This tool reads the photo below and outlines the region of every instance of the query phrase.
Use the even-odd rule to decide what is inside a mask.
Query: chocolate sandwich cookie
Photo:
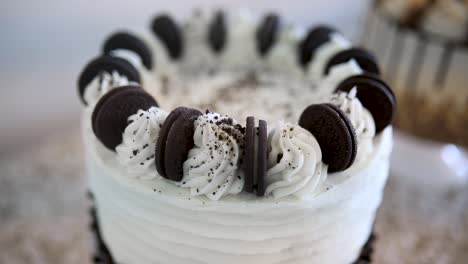
[[[113,51],[122,49],[131,51],[137,54],[141,60],[144,66],[149,70],[151,70],[153,65],[152,57],[152,53],[149,47],[145,44],[143,40],[132,34],[127,32],[116,32],[110,36],[106,39],[103,45],[103,54],[109,54]]]
[[[298,56],[300,65],[304,67],[311,61],[313,60],[315,52],[318,48],[329,41],[330,41],[330,37],[332,33],[337,32],[336,30],[327,26],[321,25],[309,30],[309,31],[303,40],[299,43],[298,48]]]
[[[264,196],[265,190],[266,188],[265,181],[267,169],[268,144],[267,124],[265,120],[259,120],[258,134],[257,155],[257,173],[256,177],[257,181],[257,193],[256,191],[257,196]]]
[[[338,85],[336,91],[341,91],[348,92],[356,86],[356,96],[365,108],[369,110],[374,119],[376,130],[376,134],[380,132],[393,122],[396,110],[396,98],[389,86],[377,76],[370,74],[362,74],[360,75],[352,76],[346,79]]]
[[[244,158],[245,166],[245,190],[248,192],[254,192],[255,165],[255,137],[256,133],[255,124],[255,118],[251,116],[246,118],[245,137],[245,154]]]
[[[202,113],[198,110],[182,107],[178,107],[170,113],[163,124],[157,141],[155,153],[155,161],[157,170],[160,175],[167,179],[175,181],[180,181],[183,176],[183,162],[185,162],[189,151],[193,148],[194,144],[193,136],[194,132],[194,122]]]
[[[345,63],[352,59],[354,59],[360,67],[360,68],[366,72],[378,75],[381,73],[378,66],[376,57],[369,51],[359,48],[349,48],[351,49],[344,50],[334,55],[328,62],[324,70],[324,74],[327,75],[330,71],[333,66],[340,64]]]
[[[261,56],[265,56],[272,47],[273,47],[277,40],[277,36],[279,31],[279,16],[275,14],[269,14],[265,16],[263,21],[259,26],[256,33],[257,49]]]
[[[227,36],[227,29],[225,21],[225,16],[223,12],[222,11],[218,11],[213,18],[213,19],[209,26],[208,37],[208,42],[210,46],[215,53],[220,53],[223,49],[225,47]]]
[[[167,49],[171,58],[174,59],[178,59],[182,56],[183,52],[183,38],[182,33],[180,29],[173,19],[167,14],[163,14],[154,18],[151,25],[151,29],[153,33],[157,36],[159,40],[163,42]]]
[[[259,120],[259,126],[255,127],[255,117],[248,117],[246,121],[245,146],[245,190],[248,192],[252,192],[256,191],[257,196],[263,196],[266,188],[265,184],[265,180],[267,169],[268,140],[267,129],[267,123],[263,120]]]
[[[95,135],[108,149],[113,150],[120,144],[122,143],[122,134],[127,126],[128,124],[128,119],[131,115],[136,114],[138,110],[147,110],[153,106],[158,106],[158,105],[154,98],[144,91],[140,86],[129,85],[128,86],[118,87],[112,90],[106,94],[98,101],[92,114],[92,128]]]
[[[322,153],[322,161],[329,166],[328,170],[330,173],[342,171],[350,167],[354,162],[357,152],[357,141],[354,129],[350,121],[346,116],[346,114],[337,107],[330,104],[314,104],[306,108],[299,119],[299,125],[310,132],[316,139],[320,146]]]
[[[130,63],[126,60],[121,58],[108,55],[103,55],[92,60],[87,64],[81,73],[78,80],[78,88],[80,97],[84,105],[88,105],[84,98],[85,88],[90,84],[93,79],[97,77],[100,73],[105,72],[111,73],[115,71],[124,76],[131,82],[141,83],[140,75],[137,69]]]

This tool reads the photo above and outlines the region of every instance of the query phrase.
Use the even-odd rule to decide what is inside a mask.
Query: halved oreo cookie
[[[267,169],[268,144],[267,123],[263,120],[259,120],[258,134],[257,161],[257,177],[256,175],[257,181],[257,196],[263,196],[266,188],[265,181]]]
[[[255,117],[248,117],[246,121],[245,146],[245,154],[244,158],[245,162],[245,190],[248,192],[256,191],[257,196],[263,196],[266,188],[265,184],[265,180],[267,169],[268,143],[267,124],[265,120],[259,120],[259,126],[255,127]]]
[[[183,177],[183,163],[187,158],[189,150],[193,148],[194,144],[193,138],[194,130],[194,122],[202,113],[198,110],[182,107],[178,107],[169,114],[162,126],[159,135],[156,146],[155,157],[155,161],[157,170],[160,175],[167,179],[175,181],[180,181]]]
[[[215,53],[220,53],[224,47],[226,43],[227,35],[227,28],[226,26],[224,13],[222,11],[218,11],[213,18],[213,19],[209,26],[208,38],[208,42],[210,46]]]
[[[250,116],[246,118],[245,141],[245,153],[244,157],[245,167],[245,190],[248,192],[254,192],[255,170],[255,138],[256,134],[255,121],[255,117]]]
[[[330,71],[333,66],[343,63],[347,62],[352,59],[356,61],[363,71],[378,75],[381,73],[378,66],[376,57],[370,52],[366,50],[359,48],[349,48],[351,49],[344,50],[334,55],[329,61],[326,66],[324,70],[324,74],[327,75]]]
[[[154,18],[151,25],[152,32],[163,42],[167,49],[171,58],[173,59],[177,59],[181,57],[183,53],[183,38],[181,30],[175,22],[170,16],[166,14],[162,14]]]
[[[300,65],[305,66],[311,61],[312,61],[316,50],[321,46],[330,40],[330,35],[335,32],[337,32],[336,30],[327,26],[321,25],[311,29],[305,37],[299,44],[298,49],[298,56]]]
[[[122,141],[122,134],[127,126],[128,124],[128,118],[139,110],[146,110],[153,106],[158,106],[158,105],[154,98],[144,91],[141,87],[130,85],[116,88],[107,93],[98,101],[92,114],[92,129],[97,138],[109,149],[114,150]]]
[[[103,54],[110,54],[112,51],[122,49],[131,51],[137,54],[140,58],[143,64],[148,70],[152,69],[153,63],[152,58],[152,54],[150,49],[141,39],[134,35],[130,33],[126,32],[116,32],[107,38],[103,46]]]
[[[320,146],[322,153],[322,161],[329,166],[328,170],[330,173],[342,171],[350,167],[354,162],[357,152],[357,141],[354,129],[346,114],[337,107],[330,104],[315,104],[306,108],[299,119],[299,125],[310,132],[316,139]]]
[[[356,86],[357,91],[356,96],[365,108],[369,110],[373,117],[376,128],[376,133],[380,132],[392,123],[396,110],[396,100],[395,96],[390,88],[386,83],[376,76],[372,74],[362,74],[360,75],[352,76],[346,79],[337,86],[336,91],[341,91],[348,92]]]
[[[261,56],[265,56],[272,47],[273,47],[277,40],[277,36],[279,32],[279,16],[275,14],[269,14],[265,16],[263,21],[259,26],[256,33],[257,49]]]
[[[93,79],[103,72],[111,73],[111,72],[115,71],[122,75],[126,76],[129,81],[140,83],[140,75],[137,69],[130,63],[124,59],[108,55],[104,55],[94,59],[87,64],[81,73],[78,80],[78,86],[79,94],[83,104],[88,105],[84,98],[85,88],[90,84]]]

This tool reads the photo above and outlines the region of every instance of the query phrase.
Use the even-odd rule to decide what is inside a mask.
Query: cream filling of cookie
[[[126,76],[121,75],[116,71],[111,72],[113,73],[103,72],[101,73],[93,79],[90,83],[85,89],[84,94],[84,98],[88,105],[92,106],[105,94],[116,87],[127,85],[130,83]]]
[[[372,116],[368,110],[364,108],[358,98],[356,98],[356,88],[353,88],[349,93],[341,92],[334,94],[330,97],[329,102],[339,107],[346,115],[353,125],[356,135],[358,143],[357,155],[356,158],[355,163],[362,163],[372,154],[374,146],[373,145],[373,140],[375,136],[375,123]]]
[[[422,22],[422,27],[424,31],[440,36],[454,40],[464,40],[467,34],[468,16],[468,4],[463,2],[452,0],[449,1],[446,0],[442,1],[437,1],[437,3],[429,9]]]
[[[228,117],[215,113],[206,113],[198,118],[195,122],[194,142],[195,146],[189,151],[187,160],[183,164],[184,175],[182,181],[177,186],[190,188],[192,196],[204,195],[211,200],[218,200],[222,197],[229,194],[237,194],[241,192],[244,185],[244,179],[243,174],[239,167],[239,161],[241,154],[242,133],[237,138],[229,132],[235,132],[235,121]]]
[[[141,110],[127,119],[129,123],[124,132],[122,137],[123,141],[120,145],[115,148],[120,162],[126,169],[128,176],[143,179],[152,179],[156,177],[155,164],[154,160],[156,143],[160,129],[166,118],[168,113],[157,107],[152,107],[146,111]]]
[[[324,183],[327,177],[327,165],[322,163],[322,155],[320,147],[318,143],[312,134],[299,126],[290,123],[286,123],[279,121],[274,130],[270,133],[269,142],[271,149],[268,156],[268,168],[266,180],[266,187],[265,195],[272,194],[275,198],[279,198],[291,195],[298,197],[302,197],[306,195],[312,196],[321,191]]]
[[[332,33],[330,36],[330,40],[324,44],[317,48],[314,54],[313,60],[309,63],[307,71],[308,78],[310,78],[315,81],[320,81],[324,76],[325,67],[331,58],[337,53],[346,49],[351,48],[352,44],[351,42],[338,33]]]

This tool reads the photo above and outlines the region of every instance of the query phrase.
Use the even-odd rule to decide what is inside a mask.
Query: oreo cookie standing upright
[[[88,63],[82,71],[78,79],[78,89],[79,95],[84,105],[88,104],[84,97],[86,87],[98,76],[103,72],[111,73],[115,71],[124,76],[131,82],[141,83],[141,79],[140,75],[137,69],[130,63],[126,60],[121,58],[108,55],[104,55],[99,57],[95,58]]]
[[[377,76],[367,73],[349,77],[339,84],[335,91],[349,92],[351,89],[356,88],[356,96],[362,104],[371,114],[374,120],[376,130],[376,134],[380,132],[393,122],[396,111],[396,98],[389,86]]]
[[[330,104],[314,104],[306,108],[303,112],[299,120],[299,125],[310,132],[316,139],[320,146],[322,153],[322,159],[324,163],[328,165],[328,171],[332,173],[342,171],[350,167],[354,162],[357,152],[357,140],[354,129],[351,122],[339,108]]]
[[[256,134],[255,123],[255,119],[252,115],[246,118],[245,139],[245,153],[244,157],[245,185],[245,190],[248,192],[254,192],[255,173],[256,175],[255,168],[255,138]]]
[[[162,126],[160,132],[156,145],[155,156],[156,169],[161,176],[167,179],[175,181],[180,181],[183,177],[183,163],[187,158],[188,152],[193,148],[194,144],[193,136],[194,132],[194,122],[202,113],[197,110],[184,107],[178,107],[169,114]]]
[[[176,60],[181,58],[183,54],[184,48],[183,36],[181,30],[174,20],[170,16],[166,14],[162,14],[154,18],[151,24],[151,30],[160,41],[163,42],[167,49],[169,54],[172,59]]]
[[[113,34],[108,37],[105,41],[102,48],[104,54],[112,54],[113,51],[120,50],[127,50],[132,52],[138,55],[142,63],[146,69],[151,70],[153,66],[152,53],[150,49],[143,40],[132,34],[128,32],[121,31]]]
[[[154,98],[144,91],[140,86],[128,85],[129,86],[119,87],[105,94],[97,103],[92,114],[92,129],[97,138],[109,149],[114,151],[117,146],[122,143],[122,135],[128,124],[128,118],[139,110],[147,110],[151,107],[158,105]]]
[[[259,120],[259,126],[255,128],[255,118],[251,116],[246,119],[245,148],[245,154],[244,158],[245,162],[244,170],[245,174],[245,190],[251,193],[255,191],[257,196],[263,196],[265,192],[266,186],[265,180],[267,169],[268,146],[267,123],[263,120]]]
[[[378,75],[380,74],[380,70],[377,61],[376,57],[371,52],[364,49],[354,47],[354,48],[347,49],[337,53],[329,60],[324,70],[324,75],[328,74],[333,66],[347,62],[352,59],[354,59],[360,67],[360,68],[366,72]]]
[[[224,14],[222,11],[218,11],[214,16],[209,26],[208,35],[207,39],[209,44],[211,48],[214,52],[219,54],[222,51],[226,44],[227,38],[227,28]]]
[[[331,36],[336,30],[328,26],[320,25],[309,30],[309,31],[302,41],[298,44],[298,54],[299,64],[303,67],[305,67],[313,60],[315,52],[318,48],[329,41],[330,41]]]
[[[279,32],[280,19],[278,15],[272,13],[267,15],[266,15],[262,22],[259,26],[256,33],[257,49],[261,56],[265,56],[268,52],[275,44],[277,40]]]

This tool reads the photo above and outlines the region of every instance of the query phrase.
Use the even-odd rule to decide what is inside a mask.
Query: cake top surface
[[[258,21],[248,16],[231,16],[221,11],[207,14],[198,13],[181,25],[166,14],[158,16],[151,22],[151,33],[138,35],[128,32],[117,32],[106,39],[103,46],[103,55],[92,60],[81,73],[79,80],[79,92],[85,107],[83,118],[84,133],[91,158],[101,161],[101,165],[111,170],[118,180],[129,186],[138,186],[153,192],[167,190],[174,195],[207,201],[214,200],[235,201],[239,198],[262,196],[267,200],[292,199],[317,196],[367,166],[379,151],[381,138],[390,136],[387,127],[392,123],[396,102],[390,88],[378,77],[379,71],[378,64],[371,53],[353,46],[345,37],[332,28],[321,26],[306,31],[283,23],[278,15],[268,14]]]

